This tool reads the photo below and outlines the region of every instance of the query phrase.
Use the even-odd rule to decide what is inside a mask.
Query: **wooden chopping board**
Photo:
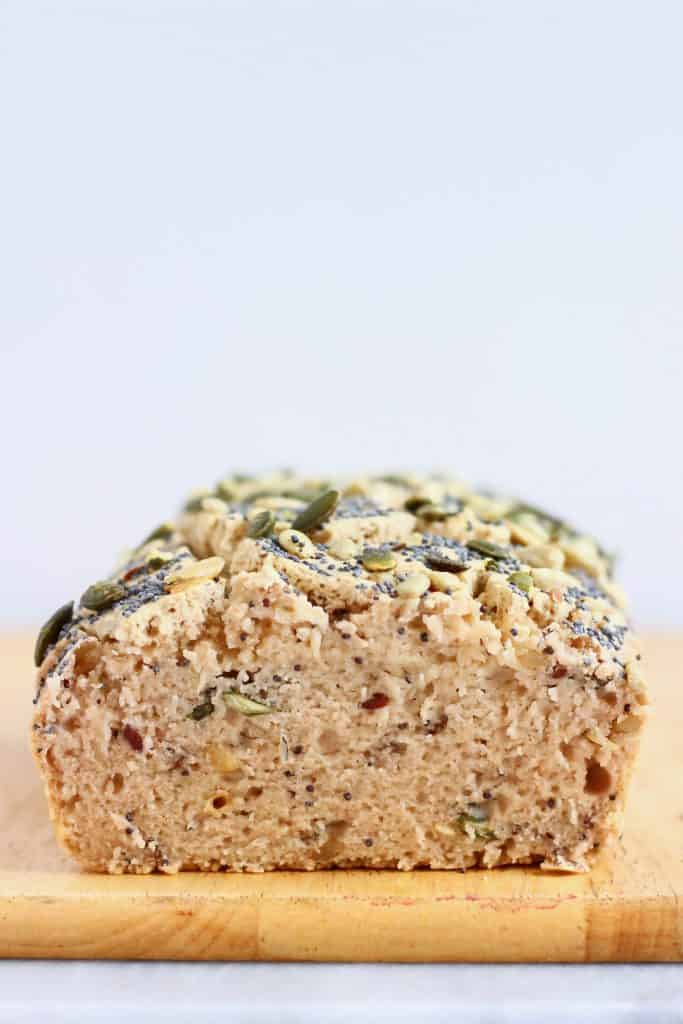
[[[31,636],[0,636],[0,667],[3,693],[0,740],[0,956],[112,959],[527,962],[532,961],[683,961],[683,636],[660,634],[646,637],[645,660],[654,698],[653,717],[644,737],[641,764],[633,787],[621,850],[602,859],[588,876],[552,875],[530,867],[459,873],[446,872],[342,871],[256,875],[203,874],[110,877],[79,873],[55,843],[40,782],[27,743],[33,681]]]

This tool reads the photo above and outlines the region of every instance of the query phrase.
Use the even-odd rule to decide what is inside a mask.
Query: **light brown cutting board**
[[[661,634],[647,637],[645,655],[654,701],[652,720],[645,734],[641,765],[634,784],[621,850],[603,858],[589,875],[551,875],[531,868],[460,873],[444,872],[342,871],[256,875],[204,874],[111,877],[81,874],[55,845],[40,782],[26,744],[33,686],[30,637],[0,637],[1,706],[0,713],[0,955],[7,957],[371,961],[683,961],[683,637]]]

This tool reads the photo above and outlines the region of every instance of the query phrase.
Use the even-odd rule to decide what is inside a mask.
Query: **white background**
[[[681,624],[682,543],[683,145],[681,130],[683,5],[673,2],[271,3],[33,2],[0,3],[0,291],[3,470],[1,625],[34,624],[107,570],[117,552],[173,510],[185,490],[234,470],[292,465],[329,474],[354,468],[448,468],[532,499],[591,529],[622,553],[621,573],[641,624]]]
[[[643,625],[682,625],[683,229],[683,3],[623,0],[317,3],[0,0],[0,430],[3,458],[1,627],[35,623],[107,570],[115,554],[171,512],[186,490],[232,470],[292,465],[326,474],[357,469],[446,468],[533,499],[591,529],[622,552],[622,575]],[[681,967],[557,967],[7,964],[1,968],[0,1020],[113,1020],[404,1020],[482,1022],[681,1021]]]

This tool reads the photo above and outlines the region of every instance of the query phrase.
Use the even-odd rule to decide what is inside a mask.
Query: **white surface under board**
[[[107,1024],[233,1024],[405,1024],[593,1024],[679,1024],[683,1019],[683,965],[504,965],[379,965],[36,962],[19,961],[0,965],[0,1024],[82,1024],[92,1022]]]

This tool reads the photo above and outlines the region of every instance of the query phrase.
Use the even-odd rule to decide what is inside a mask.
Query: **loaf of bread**
[[[338,485],[281,474],[258,480],[235,476],[191,497],[177,521],[157,528],[112,574],[53,615],[39,635],[36,650],[38,677],[31,737],[58,837],[85,869],[112,873],[193,870],[253,871],[345,867],[460,869],[522,863],[573,871],[587,870],[595,853],[617,835],[647,699],[636,645],[627,627],[621,594],[611,579],[610,559],[594,540],[534,507],[477,493],[446,477],[383,477]]]

